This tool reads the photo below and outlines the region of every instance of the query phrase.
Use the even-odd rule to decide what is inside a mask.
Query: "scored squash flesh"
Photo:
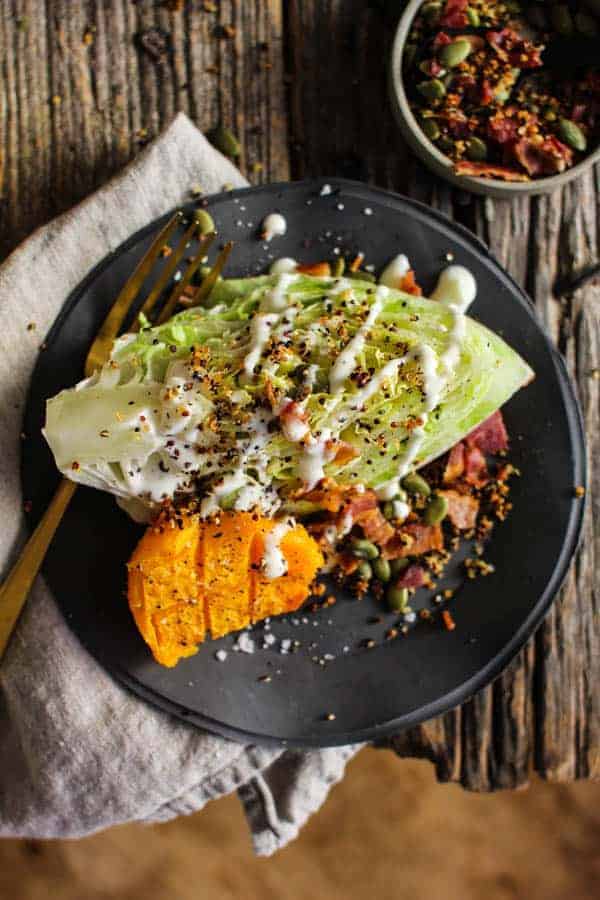
[[[268,617],[296,610],[308,596],[313,579],[324,560],[316,543],[300,524],[283,535],[279,546],[287,564],[287,573],[269,581],[262,570],[265,537],[277,522],[248,512],[222,513],[217,520],[205,522],[191,515],[181,515],[175,520],[161,522],[149,527],[137,546],[128,564],[128,596],[130,608],[138,628],[158,663],[172,668],[183,657],[195,654],[198,645],[207,637],[217,638]]]

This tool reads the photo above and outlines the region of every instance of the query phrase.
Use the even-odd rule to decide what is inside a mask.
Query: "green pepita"
[[[394,578],[404,572],[409,567],[410,563],[409,559],[405,557],[401,557],[390,561],[391,573]]]
[[[466,143],[466,154],[469,160],[474,161],[484,161],[487,157],[488,152],[486,143],[478,137],[472,136]]]
[[[553,122],[557,120],[557,114],[553,109],[549,108],[544,111],[543,116],[544,116],[544,120],[549,122]]]
[[[565,36],[569,36],[573,33],[574,25],[572,17],[569,8],[566,4],[558,4],[552,7],[550,14],[551,16],[551,21],[554,28],[558,33]]]
[[[444,98],[446,94],[446,89],[442,81],[438,79],[431,79],[417,85],[417,89],[422,96],[427,100],[431,101],[440,100]]]
[[[596,36],[598,33],[598,24],[592,16],[584,12],[577,12],[575,15],[575,28],[581,33],[587,36]]]
[[[406,475],[402,481],[402,486],[407,493],[428,497],[431,493],[431,489],[427,481],[422,476],[415,472]]]
[[[383,514],[386,519],[391,520],[395,518],[393,502],[391,501],[386,501],[383,506]]]
[[[336,278],[340,277],[344,274],[345,268],[345,259],[341,256],[336,258],[331,267],[332,271],[332,276]]]
[[[372,562],[372,571],[376,578],[385,583],[389,582],[391,577],[391,569],[389,561],[380,557]]]
[[[448,512],[448,503],[447,498],[439,494],[435,494],[429,501],[424,514],[424,519],[427,525],[437,525],[445,518]]]
[[[223,125],[219,125],[209,133],[209,139],[216,148],[227,157],[235,159],[240,156],[241,152],[240,143],[231,130]]]
[[[353,272],[347,272],[345,276],[346,278],[374,283],[376,282],[376,278],[373,273],[362,270],[358,270]]]
[[[479,14],[477,10],[471,7],[467,7],[466,14],[468,21],[471,26],[477,28],[481,26],[480,18]]]
[[[435,120],[431,118],[421,120],[421,128],[424,133],[426,137],[433,141],[438,139],[440,135],[440,131],[438,126]]]
[[[211,215],[205,209],[196,210],[194,218],[198,225],[200,234],[204,235],[216,232],[216,228],[215,223]]]
[[[467,59],[472,50],[471,43],[464,39],[460,39],[444,46],[439,53],[439,60],[446,68],[454,68]]]
[[[373,574],[373,570],[371,565],[367,560],[363,560],[358,567],[356,571],[357,574],[360,579],[368,581],[372,578]]]
[[[386,593],[386,597],[389,607],[393,610],[400,613],[405,612],[408,604],[409,594],[407,588],[399,588],[395,586],[391,586]]]
[[[559,133],[561,137],[569,146],[578,151],[583,152],[587,149],[587,140],[585,134],[575,122],[564,118],[559,121]]]
[[[367,560],[375,560],[379,555],[379,551],[375,544],[365,539],[357,539],[352,542],[351,547],[351,552],[355,557]]]

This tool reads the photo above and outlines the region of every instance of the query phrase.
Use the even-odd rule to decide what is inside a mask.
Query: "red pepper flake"
[[[444,610],[442,613],[442,617],[446,630],[451,631],[455,630],[456,624],[449,610]]]

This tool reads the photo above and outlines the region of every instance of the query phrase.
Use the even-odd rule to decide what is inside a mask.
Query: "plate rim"
[[[279,738],[225,724],[211,717],[194,712],[148,688],[128,672],[104,661],[104,655],[71,629],[69,621],[58,602],[61,615],[74,636],[103,668],[145,702],[197,727],[233,740],[258,744],[303,749],[341,746],[377,740],[401,732],[443,714],[463,704],[498,678],[542,623],[567,577],[571,563],[581,543],[587,494],[585,498],[573,504],[565,539],[546,588],[513,636],[495,656],[473,676],[429,703],[394,719],[356,731],[331,734],[323,733],[323,738]],[[55,339],[65,320],[93,281],[120,256],[161,226],[176,210],[191,211],[212,203],[256,193],[286,192],[290,188],[318,193],[325,183],[331,185],[333,194],[338,188],[364,192],[381,200],[401,201],[456,232],[499,269],[529,310],[549,352],[563,399],[569,432],[572,438],[573,467],[581,476],[579,483],[587,487],[588,477],[585,428],[579,397],[563,356],[551,339],[530,297],[500,263],[481,239],[462,224],[423,202],[396,192],[346,178],[320,176],[315,178],[255,185],[216,193],[177,206],[138,229],[96,264],[67,296],[45,339],[49,343]],[[30,391],[44,358],[40,351],[32,372],[26,395],[25,418],[29,415]],[[33,512],[27,517],[29,530],[33,530],[38,516]],[[20,464],[21,484],[25,475],[25,458],[22,452]]]

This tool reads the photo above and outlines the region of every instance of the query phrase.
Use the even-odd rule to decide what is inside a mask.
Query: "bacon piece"
[[[432,44],[432,48],[434,52],[436,52],[443,47],[451,43],[453,39],[447,34],[443,31],[440,31],[433,40]]]
[[[447,0],[444,10],[439,22],[442,27],[456,29],[465,28],[468,24],[468,19],[466,14],[466,10],[468,6],[468,0]]]
[[[296,496],[301,496],[303,500],[315,503],[323,510],[328,512],[337,513],[348,499],[354,488],[340,486],[332,479],[325,478],[321,483],[320,487],[306,493],[301,492]]]
[[[308,423],[308,416],[303,406],[295,401],[287,401],[279,413],[279,417],[283,434],[291,442],[298,443],[308,436],[310,430]]]
[[[465,480],[470,484],[477,487],[481,487],[487,482],[488,476],[486,460],[484,455],[477,446],[466,447],[465,454]]]
[[[485,106],[489,105],[493,102],[494,98],[494,92],[489,80],[484,78],[481,83],[480,100],[481,104]]]
[[[459,175],[467,175],[477,177],[496,177],[509,182],[528,182],[530,179],[528,175],[506,166],[494,165],[483,162],[473,162],[466,160],[461,160],[454,166],[454,172]]]
[[[465,466],[464,452],[465,448],[463,443],[459,442],[450,451],[444,472],[443,479],[444,483],[450,483],[455,481],[462,476]]]
[[[378,501],[375,492],[371,491],[365,491],[361,493],[353,493],[348,502],[345,508],[345,513],[352,517],[353,522],[357,522],[360,516],[369,510],[376,509],[378,505]]]
[[[563,171],[572,164],[573,158],[572,150],[553,136],[549,136],[539,145],[534,145],[531,140],[524,138],[512,144],[511,152],[514,157],[530,176],[545,175],[552,175]]]
[[[505,28],[499,31],[490,31],[485,35],[488,43],[501,59],[520,69],[529,69],[538,68],[543,65],[541,54],[543,48],[534,44],[530,41],[522,38],[511,28]]]
[[[381,547],[385,546],[395,534],[395,530],[385,518],[380,510],[377,506],[376,508],[367,510],[354,519],[355,523],[361,527],[364,533],[366,538]]]
[[[422,288],[416,283],[414,270],[410,269],[404,276],[400,284],[400,289],[406,293],[416,296],[422,296]]]
[[[476,447],[483,453],[487,453],[494,454],[508,449],[508,435],[501,411],[497,410],[466,437],[466,442],[469,447]]]
[[[479,501],[474,497],[469,494],[462,494],[454,490],[439,491],[441,496],[445,497],[448,503],[448,517],[452,524],[460,530],[467,530],[475,527],[479,508]]]
[[[501,113],[498,113],[488,120],[487,131],[489,139],[501,145],[514,141],[517,135],[518,122],[514,119],[506,116]]]
[[[399,588],[418,588],[423,586],[425,582],[425,571],[418,565],[410,565],[398,579],[395,584]]]
[[[404,526],[386,545],[383,552],[384,558],[391,559],[422,555],[430,551],[443,549],[443,534],[440,525],[430,526],[414,522]],[[413,539],[406,541],[406,537]]]

